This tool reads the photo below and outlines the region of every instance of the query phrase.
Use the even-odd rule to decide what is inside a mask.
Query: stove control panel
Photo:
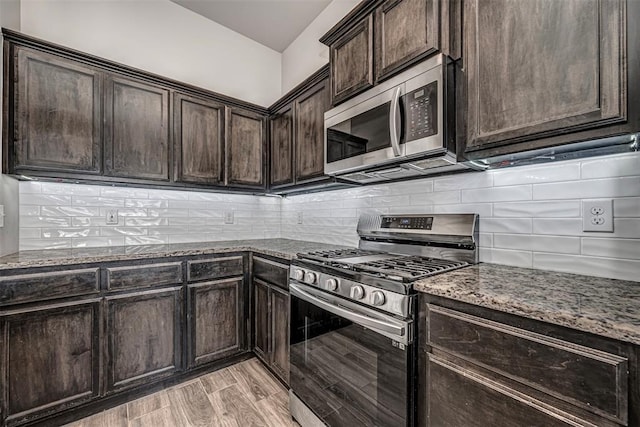
[[[382,216],[381,228],[391,229],[404,229],[427,230],[431,230],[433,225],[434,217],[432,216]]]
[[[294,265],[291,266],[290,273],[290,280],[317,288],[329,293],[339,295],[347,299],[397,315],[404,317],[409,317],[411,313],[411,296],[397,293],[332,275],[311,270],[307,268]]]

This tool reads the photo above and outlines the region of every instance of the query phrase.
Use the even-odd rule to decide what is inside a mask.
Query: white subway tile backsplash
[[[458,190],[476,188],[491,187],[493,186],[494,174],[488,173],[472,172],[459,175],[442,178],[438,178],[434,180],[433,191],[439,192],[446,191]]]
[[[101,216],[100,208],[96,207],[85,207],[63,206],[42,206],[40,211],[41,216],[54,216],[67,217],[86,216],[90,217],[95,216]]]
[[[545,253],[534,253],[533,268],[542,269],[603,277],[634,281],[638,281],[638,273],[640,270],[640,261],[634,260],[612,258],[557,254]]]
[[[67,195],[59,195],[37,194],[24,194],[20,196],[20,204],[27,205],[54,206],[63,206],[71,204],[71,196]]]
[[[597,198],[610,197],[627,197],[640,196],[640,176],[628,177],[615,178],[572,181],[557,183],[537,184],[533,186],[533,200],[570,199]]]
[[[476,212],[481,216],[479,240],[481,261],[638,280],[637,276],[640,247],[640,180],[639,153],[470,173],[291,196],[285,198],[175,190],[159,190],[25,181],[20,183],[20,246],[22,250],[33,249],[196,242],[233,239],[278,237],[354,246],[358,244],[356,227],[359,216],[366,213],[402,214],[457,213]],[[590,198],[614,198],[614,233],[582,232],[581,201]],[[106,225],[105,216],[109,208],[118,208],[120,219],[118,226]],[[234,212],[234,224],[223,224],[224,212]],[[303,224],[297,224],[298,212],[303,214]]]
[[[513,233],[532,234],[532,220],[528,218],[482,218],[481,216],[480,221],[479,229],[484,232],[503,233]]]
[[[528,251],[507,250],[492,248],[485,248],[480,251],[480,261],[483,262],[492,263],[515,266],[528,268],[532,268],[532,252]]]
[[[73,227],[66,228],[43,228],[41,231],[41,236],[46,239],[53,238],[75,238],[84,237],[99,236],[100,232],[99,228]]]
[[[516,186],[511,186],[475,189],[462,190],[462,203],[487,202],[507,202],[525,200],[531,200],[532,196],[532,190],[531,185],[520,185]]]
[[[125,199],[109,198],[105,197],[83,196],[73,196],[72,201],[73,206],[82,206],[105,207],[124,207]]]
[[[630,197],[626,198],[620,198],[614,199],[614,205],[613,209],[614,213],[614,217],[636,218],[640,217],[640,197]]]
[[[496,234],[494,234],[493,246],[498,248],[524,250],[526,251],[549,252],[559,253],[580,254],[580,238],[574,237],[531,235]]]
[[[494,216],[499,217],[551,217],[555,218],[570,217],[577,217],[581,215],[581,205],[579,201],[553,201],[549,202],[543,201],[535,202],[512,202],[496,203],[494,207]]]
[[[591,160],[583,160],[581,166],[581,178],[586,179],[611,177],[634,176],[638,176],[640,169],[640,152],[635,152],[603,157]]]
[[[518,170],[521,168],[511,168],[498,170],[493,173],[494,186],[509,186],[523,184],[533,184],[547,182],[553,182],[575,180],[580,178],[580,165],[576,163],[560,162],[562,163],[552,164],[541,166],[532,166]]]
[[[615,258],[633,259],[640,260],[640,239],[623,239],[601,238],[586,238],[582,238],[582,254],[587,255]]]

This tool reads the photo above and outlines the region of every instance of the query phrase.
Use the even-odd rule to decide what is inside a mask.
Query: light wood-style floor
[[[288,392],[263,366],[256,358],[248,360],[189,381],[69,424],[65,427],[178,427],[214,426],[233,427],[263,426],[272,427],[299,426],[291,418],[288,408]]]

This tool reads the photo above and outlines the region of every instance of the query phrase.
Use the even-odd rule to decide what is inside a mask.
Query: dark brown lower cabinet
[[[637,346],[566,328],[437,297],[421,297],[419,332],[420,336],[418,418],[420,426],[454,427],[511,426],[589,426],[608,427],[640,425],[640,388]]]
[[[203,364],[232,355],[241,351],[243,346],[243,326],[242,291],[243,278],[231,278],[188,285],[189,305],[188,333],[189,365],[191,367]]]
[[[254,351],[258,357],[278,375],[287,385],[289,381],[289,292],[277,286],[269,284],[258,279],[254,279],[254,324],[255,332]]]
[[[138,385],[172,375],[181,369],[182,339],[182,287],[172,287],[160,289],[106,297],[106,331],[107,335],[106,378],[108,392],[114,391]]]
[[[97,397],[100,391],[99,376],[100,359],[100,299],[95,298],[79,301],[38,306],[34,308],[8,310],[0,312],[0,415],[7,425],[14,425],[71,407]]]

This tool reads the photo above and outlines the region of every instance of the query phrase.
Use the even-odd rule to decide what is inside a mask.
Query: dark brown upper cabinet
[[[329,107],[329,94],[328,81],[324,80],[312,87],[298,98],[294,103],[296,119],[295,132],[296,174],[296,182],[324,176],[324,113]]]
[[[294,110],[292,104],[288,104],[275,113],[270,119],[270,135],[271,139],[270,162],[270,181],[272,186],[291,184],[294,182],[293,164],[294,156]]]
[[[190,183],[220,185],[224,184],[224,120],[225,110],[223,104],[176,93],[174,97],[174,163],[176,170],[175,181]]]
[[[106,83],[105,114],[105,170],[108,175],[120,177],[169,181],[170,167],[169,144],[170,129],[169,122],[169,90],[161,87],[117,76],[109,76]]]
[[[334,105],[368,88],[372,87],[374,83],[373,63],[373,15],[370,15],[359,23],[353,28],[330,45],[331,85],[331,94]]]
[[[244,187],[265,188],[265,136],[266,120],[265,116],[247,110],[236,108],[227,108],[227,119],[226,146],[227,184],[232,186],[236,185]]]
[[[376,82],[380,81],[423,56],[439,49],[439,0],[387,0],[375,10],[375,70]]]
[[[272,106],[271,110],[276,112],[270,117],[270,186],[277,191],[289,191],[300,188],[305,185],[316,185],[320,181],[330,179],[324,175],[324,114],[330,107],[329,67],[327,65],[298,85]]]
[[[471,0],[464,2],[464,80],[467,88],[466,121],[466,134],[460,135],[466,140],[468,153],[484,150],[470,157],[511,153],[606,135],[607,131],[576,136],[577,132],[627,121],[627,80],[627,60],[626,44],[627,30],[625,15],[627,8],[637,10],[636,3],[622,0],[596,1],[572,0],[544,3],[540,1],[513,2],[506,0],[481,1]],[[637,47],[628,50],[637,59]],[[619,128],[607,133],[621,133]]]
[[[98,174],[102,168],[101,146],[102,132],[101,120],[102,114],[102,75],[98,70],[80,63],[23,47],[19,47],[14,50],[14,60],[13,81],[7,81],[6,85],[13,85],[13,154],[15,155],[9,172],[15,173],[28,169],[77,173]]]

